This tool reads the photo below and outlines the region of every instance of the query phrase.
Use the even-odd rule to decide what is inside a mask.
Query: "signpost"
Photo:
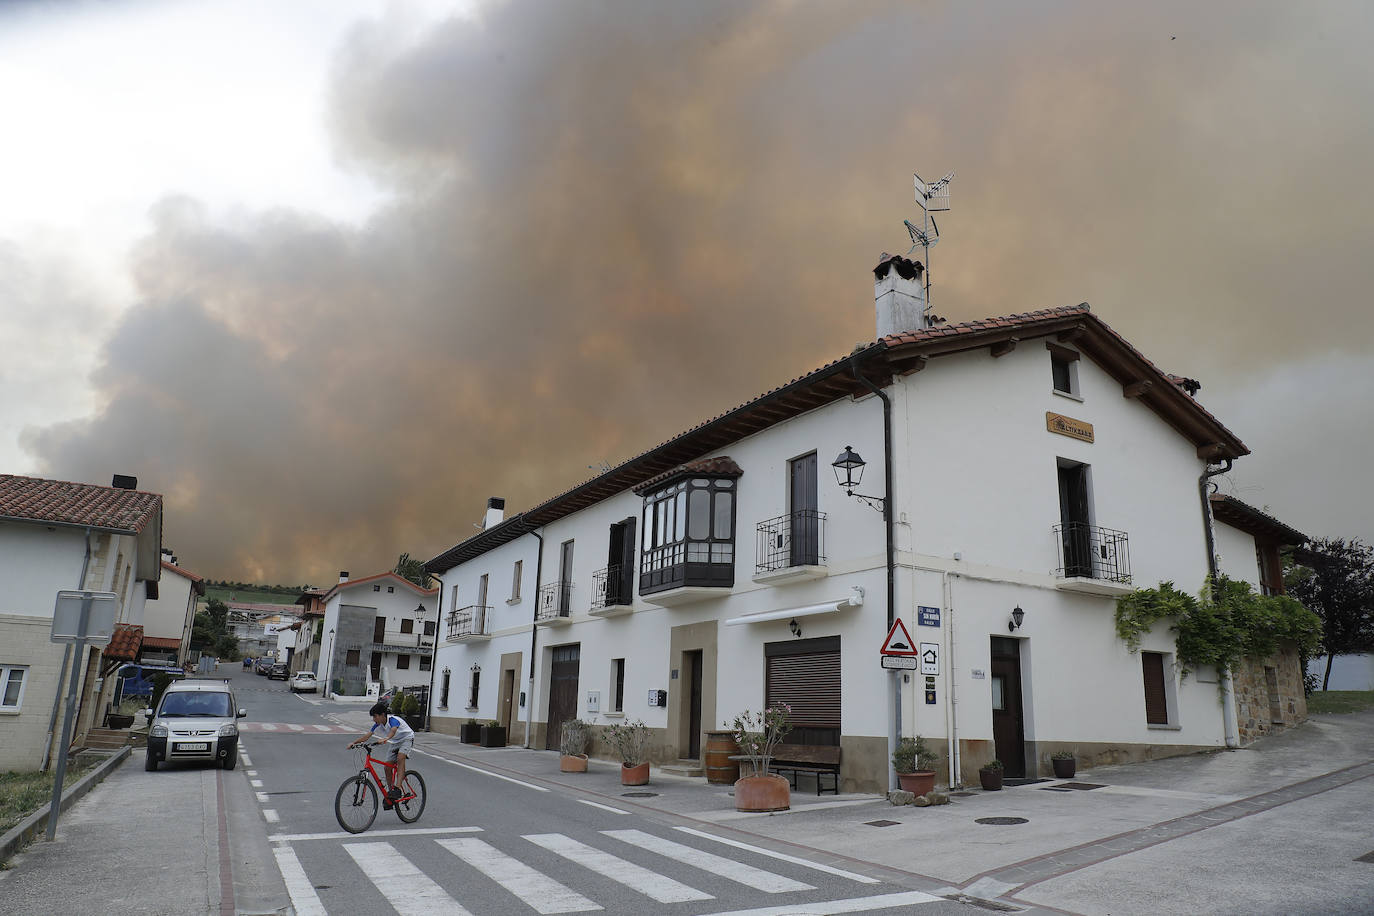
[[[73,658],[67,706],[65,713],[46,835],[49,841],[54,840],[58,818],[72,726],[75,714],[80,671],[84,663],[86,643],[101,645],[108,644],[112,636],[118,607],[118,597],[115,593],[78,590],[64,590],[57,593],[50,641],[73,643]]]

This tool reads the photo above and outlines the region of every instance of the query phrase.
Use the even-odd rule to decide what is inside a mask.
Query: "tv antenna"
[[[925,309],[928,314],[931,309],[930,251],[939,241],[939,230],[932,213],[950,210],[949,195],[949,185],[956,174],[952,170],[931,185],[924,182],[918,174],[913,173],[915,200],[923,208],[923,224],[919,227],[908,220],[903,220],[913,243],[908,252],[908,257],[918,246],[923,248],[926,281],[925,290],[926,296]]]

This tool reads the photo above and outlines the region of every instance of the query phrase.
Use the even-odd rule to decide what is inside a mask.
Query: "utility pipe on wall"
[[[532,718],[534,701],[536,645],[537,639],[539,604],[539,586],[542,573],[542,556],[544,544],[543,535],[536,529],[528,532],[538,539],[536,566],[535,589],[533,597],[533,608],[528,684],[526,695],[526,725],[524,747],[530,749],[532,740]]]
[[[439,628],[442,622],[442,603],[444,591],[446,586],[442,578],[429,572],[429,576],[439,582],[436,605],[436,627],[431,654],[431,675],[428,695],[428,706],[425,723],[427,731],[433,731],[432,724],[432,711],[435,707],[434,683],[438,665]]]
[[[1215,583],[1219,576],[1216,555],[1213,516],[1210,505],[1211,478],[1229,472],[1233,465],[1233,459],[1227,458],[1221,467],[1207,466],[1199,479],[1199,489],[1207,553],[1207,563],[1210,582]],[[1235,711],[1234,686],[1229,666],[1224,670],[1219,672],[1222,689],[1222,709],[1225,744],[1228,749],[1239,748],[1239,737]]]

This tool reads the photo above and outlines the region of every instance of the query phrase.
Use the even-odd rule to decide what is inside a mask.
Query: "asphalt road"
[[[380,810],[372,828],[359,836],[342,832],[332,810],[338,786],[357,771],[357,755],[344,747],[360,731],[336,725],[338,706],[310,695],[291,695],[285,683],[235,670],[231,674],[240,704],[248,710],[241,738],[243,778],[248,779],[261,808],[265,834],[298,914],[444,913],[505,914],[600,912],[638,916],[648,913],[699,914],[740,913],[770,914],[860,912],[909,912],[929,916],[986,912],[915,888],[775,851],[702,829],[686,830],[671,820],[576,797],[574,793],[417,752],[411,763],[428,783],[428,804],[419,822],[406,826],[392,812]]]

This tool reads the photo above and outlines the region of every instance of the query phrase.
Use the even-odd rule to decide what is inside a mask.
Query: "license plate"
[[[209,747],[208,743],[204,742],[197,742],[195,743],[180,743],[178,746],[178,750],[183,751],[206,751]]]

